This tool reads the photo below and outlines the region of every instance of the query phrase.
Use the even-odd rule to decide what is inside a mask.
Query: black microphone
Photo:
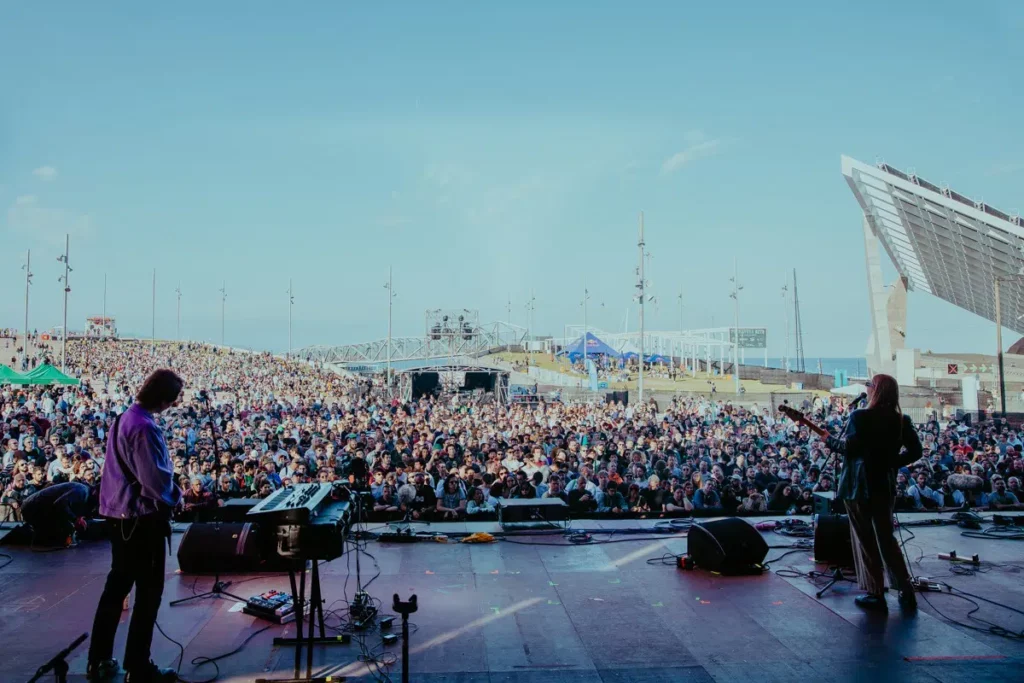
[[[850,408],[855,408],[862,401],[867,398],[867,392],[863,392],[853,400],[848,406]]]

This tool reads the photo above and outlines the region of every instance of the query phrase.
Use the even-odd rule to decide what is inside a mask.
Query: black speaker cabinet
[[[262,562],[260,528],[257,524],[243,523],[194,523],[185,532],[178,547],[177,556],[179,567],[183,573],[212,573],[266,571]]]
[[[849,519],[847,515],[826,515],[818,517],[814,533],[814,557],[817,562],[840,567],[854,567],[854,561]]]
[[[688,555],[698,568],[725,574],[740,574],[759,573],[759,566],[764,560],[769,550],[766,542],[755,528],[740,518],[728,518],[692,525],[688,533]]]
[[[259,503],[260,499],[243,498],[225,500],[225,505],[199,509],[196,521],[201,522],[229,522],[244,523],[252,520],[247,518],[248,512]]]

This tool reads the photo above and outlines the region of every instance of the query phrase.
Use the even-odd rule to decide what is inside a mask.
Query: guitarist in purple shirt
[[[116,420],[109,435],[100,493],[99,513],[110,522],[112,563],[94,620],[86,674],[89,681],[110,681],[120,674],[119,664],[112,657],[114,640],[124,600],[134,584],[136,597],[125,650],[126,683],[173,683],[177,678],[174,670],[157,667],[150,659],[151,641],[164,586],[165,550],[169,553],[171,512],[181,499],[181,492],[175,483],[166,443],[154,416],[174,405],[182,392],[183,380],[171,370],[163,369],[151,373],[137,394],[135,403]]]

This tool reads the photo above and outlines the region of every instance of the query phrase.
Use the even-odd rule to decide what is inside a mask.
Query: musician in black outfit
[[[849,515],[858,581],[867,593],[856,598],[856,603],[863,608],[885,610],[883,564],[887,568],[899,591],[899,605],[909,609],[916,608],[916,599],[909,572],[894,534],[893,516],[896,488],[895,472],[898,468],[919,460],[922,455],[922,446],[912,422],[900,409],[898,383],[889,375],[877,374],[867,384],[868,404],[866,408],[852,412],[843,433],[839,438],[829,437],[828,444],[831,449],[843,455],[843,465],[837,489],[837,497],[845,501]]]

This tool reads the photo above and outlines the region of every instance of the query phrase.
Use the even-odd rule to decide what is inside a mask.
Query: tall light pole
[[[581,303],[583,308],[584,316],[583,350],[584,369],[586,370],[587,355],[588,327],[588,319],[587,321],[589,293],[585,285],[583,299]]]
[[[738,283],[738,268],[737,261],[734,257],[734,275],[730,280],[733,284],[733,289],[729,296],[734,300],[735,327],[734,328],[734,373],[735,391],[738,396],[740,392],[741,387],[740,378],[739,351],[740,340],[739,331],[739,303],[738,299],[739,293],[744,287]]]
[[[533,325],[535,305],[535,300],[534,291],[531,287],[530,297],[525,306],[528,312],[527,323],[527,337],[526,348],[528,360],[528,365],[532,365],[532,354],[530,348],[530,342],[533,335]]]
[[[29,343],[29,292],[33,274],[30,267],[31,257],[31,250],[28,250],[26,263],[23,267],[26,273],[25,296],[25,317],[24,342],[22,352],[21,366],[23,370],[27,368],[27,355]]]
[[[152,286],[152,318],[151,341],[151,353],[155,353],[155,316],[156,294],[156,268],[153,269]]]
[[[682,366],[685,362],[685,351],[683,342],[684,316],[683,317],[684,301],[684,296],[682,286],[678,295],[679,309],[679,322],[680,344],[680,363]]]
[[[291,359],[293,343],[292,342],[292,331],[293,315],[294,297],[292,280],[290,277],[289,282],[289,286],[287,293],[289,298],[288,317],[288,349],[287,358]]]
[[[226,290],[226,282],[222,280],[222,288],[218,291],[221,293],[222,305],[222,322],[221,345],[225,346],[225,319],[226,299],[227,295]]]
[[[506,307],[509,327],[512,323],[512,305],[510,293],[509,293]]]
[[[790,352],[790,326],[789,317],[788,284],[788,273],[786,279],[786,284],[783,285],[781,292],[785,317],[785,352],[783,360],[783,369],[788,372],[790,368],[789,354]]]
[[[178,285],[175,290],[176,298],[176,335],[177,341],[181,342],[180,323],[181,301],[182,294],[179,281]]]
[[[388,280],[384,287],[388,293],[388,327],[387,350],[387,370],[386,375],[388,395],[390,397],[391,393],[392,379],[392,368],[391,364],[392,352],[392,316],[393,300],[396,295],[393,288],[393,269],[389,265],[389,271]]]
[[[644,265],[645,256],[644,223],[643,210],[639,215],[639,228],[638,251],[639,263],[637,271],[638,275],[637,285],[639,305],[639,328],[640,332],[639,351],[639,368],[638,391],[639,403],[643,403],[644,381],[644,322],[645,288]]]
[[[56,259],[64,264],[64,275],[59,278],[59,281],[63,283],[64,287],[63,300],[63,317],[62,338],[61,361],[61,368],[62,372],[66,372],[66,353],[67,331],[67,318],[68,296],[71,290],[69,284],[69,274],[71,270],[69,263],[69,235],[66,233],[66,241],[65,254]]]

